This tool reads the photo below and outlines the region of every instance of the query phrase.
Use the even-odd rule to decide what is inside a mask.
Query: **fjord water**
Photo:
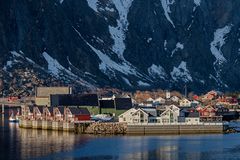
[[[105,159],[109,160],[114,159],[125,160],[134,159],[143,159],[145,160],[149,159],[156,160],[154,159],[167,160],[211,160],[240,159],[240,134],[223,134],[201,135],[182,135],[160,136],[101,136],[79,135],[75,135],[74,133],[46,131],[40,130],[20,129],[17,124],[8,123],[8,116],[0,116],[0,159],[6,160],[11,159],[68,159],[87,160],[96,159],[98,160]]]

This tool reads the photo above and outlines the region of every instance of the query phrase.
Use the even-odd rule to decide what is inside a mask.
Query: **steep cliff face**
[[[240,56],[240,1],[236,0],[143,0],[57,0],[53,1],[41,0],[25,0],[21,1],[10,0],[8,1],[0,1],[0,40],[1,64],[4,74],[10,74],[16,66],[24,68],[38,67],[45,74],[49,74],[68,83],[77,82],[87,88],[107,86],[125,89],[159,88],[180,89],[186,84],[191,90],[200,92],[211,89],[230,90],[240,90],[238,83],[240,76]]]

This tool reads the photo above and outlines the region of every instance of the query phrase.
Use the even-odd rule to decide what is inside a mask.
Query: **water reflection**
[[[0,127],[0,145],[1,143],[0,152],[0,159],[14,159],[12,160],[21,159],[28,159],[45,157],[58,152],[66,152],[74,149],[79,146],[83,146],[89,139],[84,136],[76,135],[73,133],[58,131],[36,130],[19,128],[17,123],[8,123],[8,118],[6,115],[5,117],[1,116]]]

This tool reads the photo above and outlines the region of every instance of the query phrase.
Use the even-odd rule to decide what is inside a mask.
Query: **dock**
[[[19,121],[19,127],[24,128],[40,129],[47,130],[54,130],[61,131],[74,132],[78,134],[113,135],[120,135],[118,134],[125,135],[123,134],[132,135],[152,135],[185,134],[223,134],[228,129],[228,125],[221,123],[204,123],[191,125],[187,124],[168,124],[164,125],[147,123],[147,124],[141,123],[143,124],[131,124],[115,122],[95,122],[91,121],[73,122],[53,121],[39,120],[23,120],[25,119]]]

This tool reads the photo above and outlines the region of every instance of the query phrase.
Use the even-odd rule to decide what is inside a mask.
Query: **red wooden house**
[[[87,108],[82,108],[70,107],[66,107],[64,112],[65,116],[64,117],[65,121],[69,122],[82,121],[86,121],[90,120],[90,113]]]

